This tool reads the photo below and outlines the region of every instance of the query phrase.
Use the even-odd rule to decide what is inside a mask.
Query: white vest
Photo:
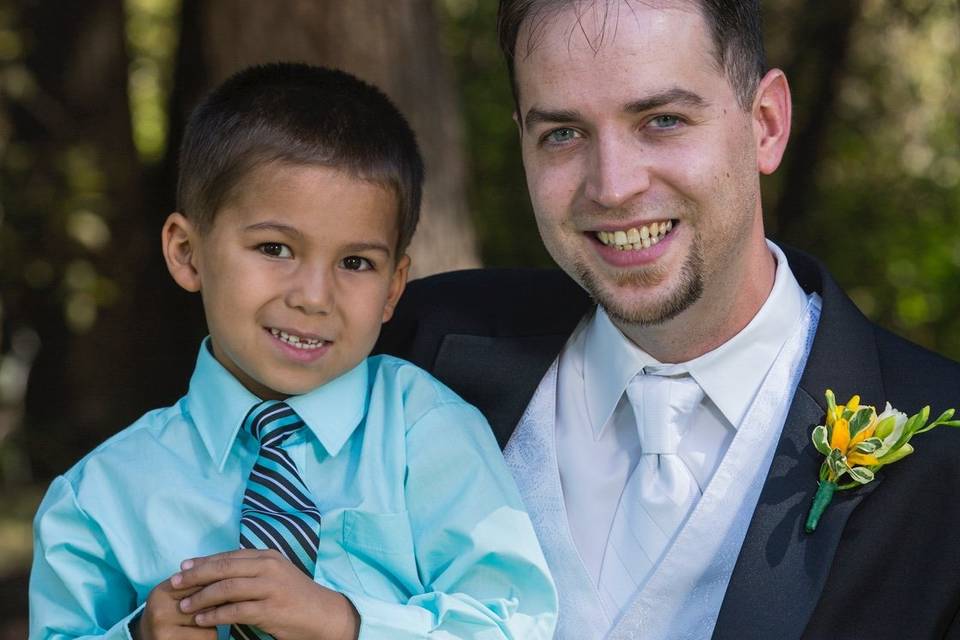
[[[504,452],[507,461],[528,510],[558,588],[560,607],[556,638],[563,640],[635,639],[652,640],[706,639],[711,636],[730,577],[753,513],[796,388],[808,356],[820,314],[820,297],[812,293],[805,313],[797,321],[715,473],[693,511],[643,588],[638,591],[618,619],[611,621],[604,613],[597,590],[581,561],[570,532],[557,463],[555,436],[557,365],[555,361],[539,385]]]

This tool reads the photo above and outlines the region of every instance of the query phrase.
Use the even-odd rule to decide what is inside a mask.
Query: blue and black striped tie
[[[242,503],[240,527],[240,544],[242,548],[276,549],[312,579],[316,564],[321,516],[294,462],[281,446],[282,442],[305,425],[301,418],[284,402],[269,400],[254,407],[245,419],[243,427],[260,442],[259,454],[248,480]],[[230,638],[248,640],[273,637],[248,625],[233,625]]]

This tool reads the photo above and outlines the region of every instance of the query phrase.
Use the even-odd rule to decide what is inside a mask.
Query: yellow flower
[[[850,433],[848,421],[842,418],[836,418],[833,423],[830,444],[831,448],[838,449],[845,454],[850,442]]]
[[[873,407],[860,405],[860,396],[855,395],[845,404],[833,405],[833,393],[828,391],[828,400],[827,425],[829,429],[829,449],[839,451],[848,468],[857,467],[867,467],[879,464],[878,457],[871,452],[866,453],[857,449],[860,444],[875,436],[879,423],[878,417]],[[861,425],[864,418],[869,419],[869,423],[859,429],[855,434],[851,435],[850,421],[853,420]],[[831,480],[835,479],[836,473],[832,472],[829,476]]]

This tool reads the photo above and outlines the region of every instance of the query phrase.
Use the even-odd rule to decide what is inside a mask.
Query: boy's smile
[[[408,258],[395,256],[397,236],[397,202],[392,190],[332,168],[272,163],[253,170],[217,213],[211,228],[201,234],[181,214],[172,214],[164,230],[165,239],[181,236],[187,243],[173,242],[167,258],[189,252],[188,267],[170,268],[181,287],[201,291],[215,358],[260,398],[280,398],[305,393],[350,370],[369,354],[379,334],[381,324],[389,318],[405,284]]]

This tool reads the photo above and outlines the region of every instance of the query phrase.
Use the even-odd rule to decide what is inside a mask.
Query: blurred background
[[[495,38],[495,1],[479,0],[0,0],[0,640],[26,637],[26,582],[30,559],[30,519],[50,479],[146,410],[174,402],[184,391],[204,329],[199,300],[179,291],[168,277],[159,252],[160,224],[173,207],[176,149],[186,114],[203,93],[239,67],[280,58],[342,67],[382,87],[408,115],[422,143],[429,174],[423,222],[413,248],[417,275],[480,265],[550,266],[530,213],[511,112],[510,92]],[[765,2],[769,62],[786,70],[794,90],[795,123],[787,160],[765,186],[767,225],[773,237],[822,257],[865,313],[903,336],[960,359],[960,95],[960,9],[956,0],[769,0]]]

